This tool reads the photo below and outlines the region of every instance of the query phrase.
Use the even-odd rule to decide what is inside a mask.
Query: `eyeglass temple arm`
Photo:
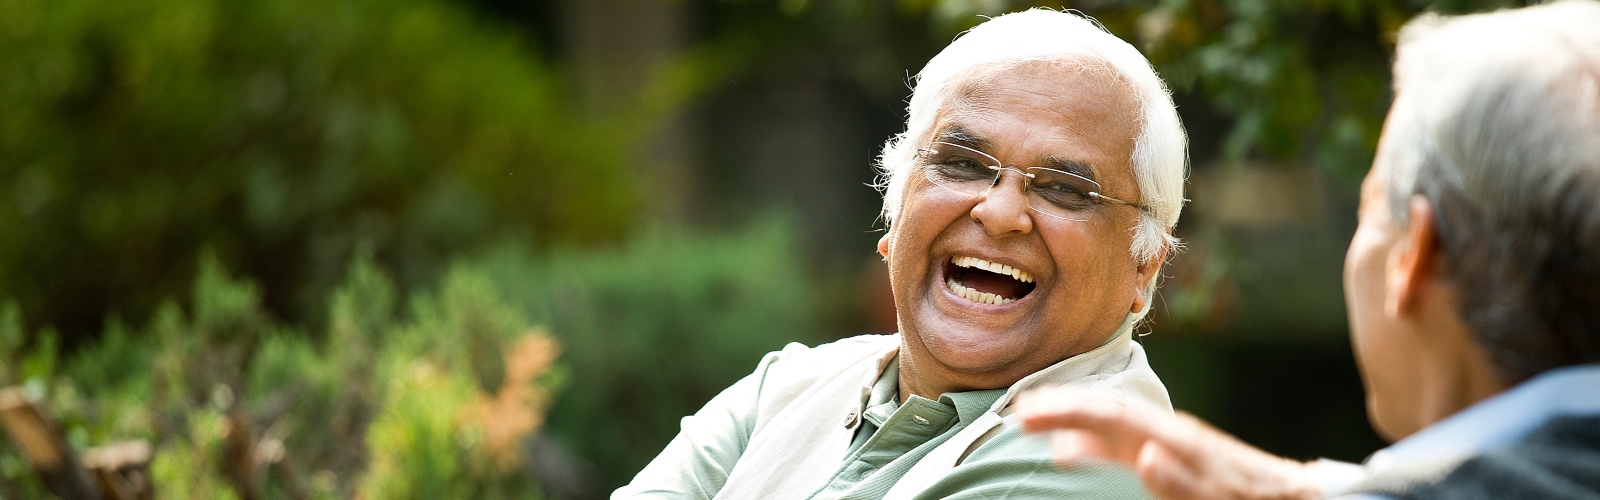
[[[1130,202],[1113,197],[1107,196],[1100,193],[1091,191],[1088,194],[1093,197],[1118,203],[1133,207],[1143,212],[1147,211],[1146,207],[1142,205]]]

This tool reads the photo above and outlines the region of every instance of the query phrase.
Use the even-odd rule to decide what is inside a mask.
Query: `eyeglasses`
[[[968,147],[946,142],[934,141],[927,147],[918,149],[923,162],[921,166],[926,178],[933,183],[960,194],[971,196],[983,195],[999,183],[1005,171],[1014,171],[1024,176],[1024,190],[1030,209],[1047,216],[1076,221],[1087,221],[1085,211],[1099,201],[1109,201],[1148,211],[1145,206],[1101,194],[1101,187],[1097,182],[1070,172],[1042,167],[1017,168],[1004,166],[993,156]]]

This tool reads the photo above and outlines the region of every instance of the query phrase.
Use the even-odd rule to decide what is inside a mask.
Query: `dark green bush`
[[[50,348],[0,352],[0,358],[27,360],[16,377],[62,421],[69,443],[80,449],[126,439],[145,439],[153,444],[152,478],[162,498],[233,498],[236,493],[223,466],[230,427],[226,415],[237,412],[259,440],[281,440],[289,458],[259,488],[270,497],[281,497],[293,488],[316,498],[347,498],[356,492],[367,498],[539,498],[541,491],[533,470],[522,458],[519,445],[537,430],[556,387],[549,373],[558,347],[543,330],[532,328],[520,312],[501,298],[486,278],[464,269],[451,273],[441,291],[414,299],[409,314],[395,310],[395,287],[367,258],[355,261],[346,284],[333,296],[327,342],[317,342],[304,332],[274,322],[263,312],[255,285],[229,278],[214,258],[204,258],[187,312],[169,302],[137,333],[113,321],[102,336],[58,366],[45,361],[57,355]],[[12,447],[0,447],[2,481],[23,491],[0,492],[30,498],[43,495]],[[18,322],[13,304],[0,315],[0,339],[12,338]],[[502,376],[486,386],[477,374],[497,369]],[[463,340],[471,337],[484,347],[469,350]]]
[[[316,322],[356,242],[367,242],[407,288],[434,280],[452,256],[502,238],[537,234],[541,242],[615,241],[632,211],[632,183],[622,174],[636,124],[601,123],[573,111],[564,79],[510,30],[477,20],[464,5],[443,0],[0,0],[0,194],[0,289],[15,297],[33,322],[52,322],[70,336],[85,333],[110,309],[143,321],[163,299],[182,294],[196,268],[194,249],[206,246],[262,284],[270,311]]]
[[[710,398],[754,369],[761,356],[790,342],[815,343],[832,339],[817,330],[817,297],[794,237],[794,224],[770,218],[743,231],[724,235],[709,235],[658,228],[635,236],[625,248],[603,251],[569,249],[541,259],[524,259],[522,251],[504,250],[480,263],[511,297],[520,300],[536,323],[547,324],[564,345],[563,365],[570,368],[569,385],[552,407],[550,429],[577,453],[597,463],[608,488],[626,482],[678,432],[679,418],[693,413]]]
[[[370,258],[355,259],[342,286],[328,297],[326,328],[319,336],[275,320],[263,311],[257,286],[230,277],[216,258],[204,257],[187,308],[167,301],[144,327],[132,328],[112,318],[99,339],[59,362],[50,331],[39,332],[31,348],[22,346],[21,317],[14,305],[0,307],[0,371],[7,383],[22,383],[64,421],[69,441],[80,449],[127,439],[147,439],[155,445],[154,480],[165,498],[228,498],[235,493],[221,467],[227,414],[242,411],[257,435],[281,441],[293,461],[285,469],[294,484],[275,477],[263,485],[270,498],[296,487],[320,498],[345,498],[358,491],[368,498],[491,498],[540,496],[541,478],[593,464],[601,474],[582,487],[595,494],[628,479],[676,433],[678,420],[752,369],[762,354],[791,341],[816,342],[815,297],[787,221],[772,219],[722,237],[658,227],[609,250],[562,249],[544,253],[509,246],[451,269],[435,291],[406,298]],[[0,444],[0,483],[17,484],[24,496],[40,493],[14,449]],[[569,463],[534,463],[527,454],[539,429],[548,429],[570,452]]]

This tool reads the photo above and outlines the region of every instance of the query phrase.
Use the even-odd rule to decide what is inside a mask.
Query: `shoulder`
[[[844,403],[858,404],[853,400],[861,394],[861,387],[870,387],[887,363],[898,351],[899,339],[898,335],[861,335],[813,347],[792,343],[783,349],[769,354],[763,359],[756,373],[758,388],[757,406],[763,422],[796,405],[822,405],[829,408]]]
[[[1565,416],[1553,418],[1537,429],[1525,440],[1513,446],[1482,453],[1464,461],[1439,483],[1442,498],[1468,498],[1474,496],[1484,498],[1600,498],[1600,415],[1585,416]]]
[[[1127,469],[1103,462],[1090,462],[1062,468],[1053,462],[1049,441],[1043,436],[1022,434],[1018,425],[1009,423],[995,430],[994,435],[973,451],[963,462],[934,484],[917,495],[919,499],[946,498],[1040,498],[1151,499],[1138,477]]]
[[[1351,488],[1351,492],[1417,498],[1600,498],[1600,415],[1563,416],[1550,419],[1523,440],[1513,445],[1465,456],[1397,465]]]
[[[1022,379],[1010,389],[1000,403],[1009,410],[1014,396],[1023,391],[1048,388],[1053,397],[1077,398],[1094,396],[1143,405],[1171,413],[1172,407],[1165,386],[1149,365],[1142,346],[1132,341],[1130,335],[1126,331],[1108,343],[1091,351],[1064,360]]]
[[[898,351],[899,335],[860,335],[812,347],[797,343],[790,343],[781,350],[770,353],[762,361],[760,370],[765,371],[769,381],[776,380],[828,378],[844,370],[872,361],[882,361]]]

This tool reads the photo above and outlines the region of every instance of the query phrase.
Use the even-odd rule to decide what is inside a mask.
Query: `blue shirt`
[[[1600,363],[1559,368],[1542,373],[1501,393],[1479,402],[1375,453],[1360,466],[1319,461],[1318,465],[1326,468],[1327,492],[1337,493],[1365,478],[1398,465],[1473,455],[1517,443],[1550,419],[1561,416],[1600,416]],[[1344,500],[1386,498],[1363,494],[1336,496]]]

